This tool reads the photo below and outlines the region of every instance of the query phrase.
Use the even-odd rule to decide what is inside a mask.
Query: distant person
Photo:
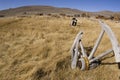
[[[77,24],[77,19],[76,18],[72,18],[72,23],[71,24],[72,26],[76,26]]]

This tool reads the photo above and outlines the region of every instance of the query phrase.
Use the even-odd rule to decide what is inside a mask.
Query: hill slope
[[[81,11],[81,10],[66,8],[61,8],[49,6],[22,6],[24,7],[12,8],[4,10],[1,10],[0,12],[0,16],[3,16],[1,15],[6,16],[15,16],[24,15],[39,14],[41,13],[46,14],[54,13],[61,14],[79,14],[86,13],[90,15],[91,16],[93,16],[102,15],[106,17],[115,15],[117,15],[115,14],[120,15],[120,13],[118,12],[107,11],[93,12]]]
[[[63,13],[68,14],[79,14],[83,12],[83,11],[78,10],[76,9],[64,8],[60,8],[49,6],[25,6],[21,7],[10,9],[0,11],[0,15],[18,15],[26,13],[30,13],[28,14],[32,13],[30,14],[41,13],[47,14],[52,13],[61,13],[65,14]]]

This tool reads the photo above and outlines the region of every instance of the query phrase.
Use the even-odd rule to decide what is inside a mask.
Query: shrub
[[[0,15],[0,17],[5,17],[5,15]]]
[[[80,17],[80,14],[75,14],[74,17]]]
[[[50,14],[46,14],[49,16],[53,15],[49,13]]]
[[[62,16],[66,16],[67,15],[63,13],[59,14]]]

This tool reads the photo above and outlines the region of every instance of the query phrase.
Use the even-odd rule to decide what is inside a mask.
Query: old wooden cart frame
[[[100,34],[90,54],[88,55],[90,56],[87,55],[84,48],[82,44],[82,36],[83,32],[79,32],[77,35],[71,48],[71,59],[72,57],[71,68],[73,69],[77,67],[77,63],[80,62],[81,64],[81,70],[85,70],[90,68],[90,63],[91,65],[94,61],[98,60],[106,55],[111,54],[109,53],[114,52],[115,56],[115,61],[116,63],[120,63],[120,47],[116,38],[114,34],[109,26],[103,22],[99,20],[99,22],[101,26],[102,29]],[[102,53],[99,55],[95,57],[94,56],[95,53],[100,43],[102,38],[103,38],[104,33],[108,33],[107,34],[111,42],[112,46],[112,48],[108,50],[103,53]],[[82,54],[81,55],[78,49],[80,45],[81,51]],[[80,58],[78,57],[79,55],[80,57]]]

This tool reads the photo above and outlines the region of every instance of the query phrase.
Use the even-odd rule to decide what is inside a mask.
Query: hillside
[[[76,9],[64,8],[60,8],[49,6],[25,6],[21,7],[10,9],[0,11],[0,15],[12,16],[15,15],[22,15],[26,13],[29,14],[37,14],[41,13],[46,14],[53,13],[57,13],[70,14],[79,14],[83,12],[83,11],[78,10]]]
[[[71,18],[65,17],[61,18],[46,16],[38,16],[34,15],[30,17],[8,17],[0,18],[0,80],[119,80],[120,76],[119,71],[116,64],[111,64],[115,61],[113,55],[111,54],[103,58],[102,64],[98,67],[92,70],[85,71],[81,71],[79,68],[72,70],[70,66],[71,62],[70,49],[77,33],[80,31],[84,31],[83,39],[83,44],[87,50],[87,48],[92,48],[96,40],[97,39],[101,29],[99,23],[96,21],[92,20],[88,18],[78,18],[78,25],[74,28],[70,26],[70,22]],[[103,52],[112,47],[111,46],[111,45],[107,35],[105,35],[96,53],[98,54]],[[120,23],[115,23],[114,21],[106,20],[105,21],[106,23],[110,25],[116,36],[120,44],[120,36],[119,38],[120,30]]]
[[[92,12],[83,11],[75,9],[65,8],[61,8],[49,6],[21,6],[23,7],[13,8],[8,9],[4,10],[1,10],[0,13],[0,17],[9,16],[13,16],[28,15],[34,15],[39,14],[37,15],[42,14],[60,14],[73,15],[78,14],[76,15],[81,15],[85,14],[86,15],[87,13],[87,16],[99,16],[100,15],[108,18],[109,17],[113,16],[113,17],[117,15],[117,17],[118,15],[120,19],[120,12],[115,12],[109,11],[105,10],[107,11]]]

